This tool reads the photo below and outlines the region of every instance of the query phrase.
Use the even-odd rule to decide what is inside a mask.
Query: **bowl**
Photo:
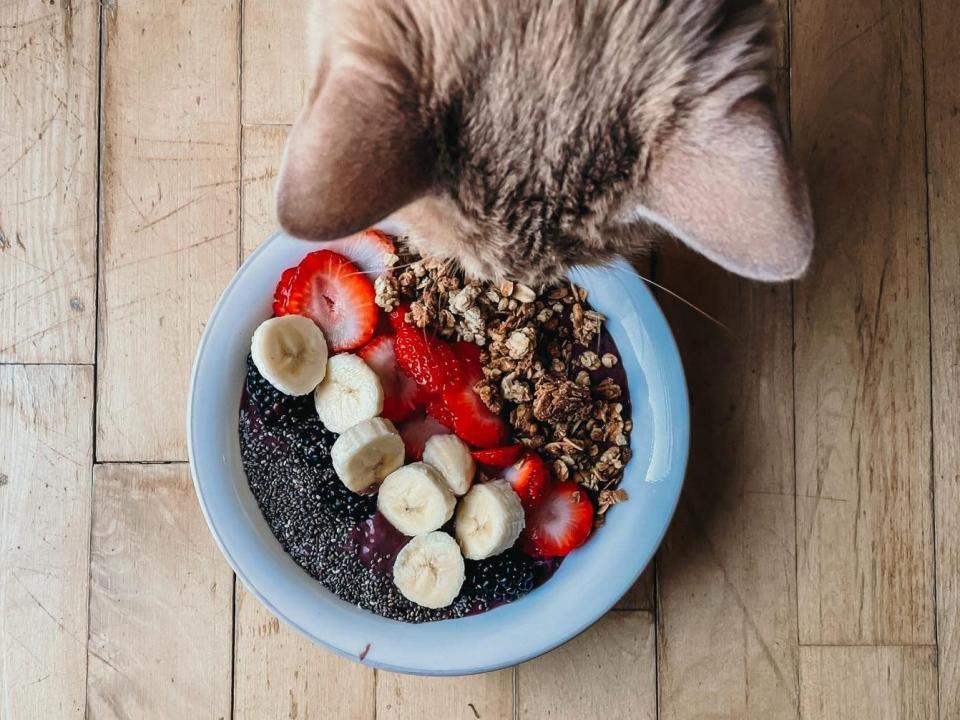
[[[633,451],[621,485],[629,494],[629,500],[608,510],[604,526],[567,558],[549,581],[517,601],[474,616],[414,625],[384,618],[340,600],[304,571],[287,555],[271,532],[246,482],[238,436],[239,403],[251,337],[257,325],[270,316],[274,287],[282,271],[319,246],[278,232],[267,239],[244,263],[221,296],[207,324],[197,351],[189,395],[188,420],[189,457],[199,503],[218,546],[242,582],[274,615],[311,640],[343,656],[382,669],[413,674],[460,675],[496,670],[536,657],[573,638],[605,614],[632,585],[653,557],[677,504],[685,471],[689,434],[689,413],[683,370],[671,332],[651,293],[626,262],[620,260],[605,268],[574,268],[569,278],[589,291],[589,302],[607,317],[607,326],[619,348],[628,379],[633,423],[630,440]]]

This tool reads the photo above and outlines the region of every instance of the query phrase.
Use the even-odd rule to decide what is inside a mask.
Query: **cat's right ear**
[[[403,78],[357,63],[326,66],[321,62],[316,82],[305,107],[293,127],[287,142],[277,187],[277,214],[280,223],[287,232],[302,238],[324,240],[342,237],[366,228],[422,195],[430,185],[435,154],[412,100],[414,93],[404,86]]]
[[[784,143],[769,104],[756,99],[744,99],[728,107],[708,101],[671,134],[652,155],[639,202],[635,199],[628,212],[634,218],[654,222],[700,253],[734,273],[758,280],[777,281],[794,279],[804,274],[812,253],[814,231],[805,181],[789,164]]]

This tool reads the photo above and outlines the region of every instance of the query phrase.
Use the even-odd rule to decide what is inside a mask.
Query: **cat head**
[[[408,225],[413,242],[434,255],[454,257],[473,275],[536,282],[555,279],[574,263],[601,263],[619,254],[633,256],[667,232],[732,272],[760,280],[787,280],[803,274],[812,251],[813,229],[805,185],[790,165],[771,99],[767,22],[756,2],[723,0],[594,2],[590,0],[329,0],[315,3],[313,84],[304,108],[290,133],[278,185],[278,218],[291,234],[319,240],[345,236],[393,214]]]

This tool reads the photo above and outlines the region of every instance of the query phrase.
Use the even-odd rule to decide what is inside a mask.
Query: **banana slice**
[[[475,462],[467,446],[456,435],[450,434],[432,436],[426,443],[423,453],[423,461],[434,468],[440,473],[450,490],[457,496],[464,496],[470,488],[475,474]]]
[[[326,364],[326,375],[314,392],[315,407],[320,420],[331,432],[342,433],[357,423],[379,415],[383,406],[383,390],[379,379],[375,372],[358,356],[346,352],[330,357]]]
[[[445,532],[435,531],[414,538],[398,553],[393,567],[394,581],[400,592],[409,600],[421,606],[434,609],[449,606],[459,593],[465,579],[465,564],[459,547],[452,537]]]
[[[359,493],[377,485],[387,476],[403,464],[405,453],[403,441],[390,421],[378,417],[374,417],[352,426],[337,438],[331,449],[331,458],[334,470],[347,488],[355,492]]]
[[[456,514],[456,536],[463,554],[467,559],[480,560],[499,554],[513,546],[525,525],[524,513],[519,497],[505,479],[474,485],[461,501]]]
[[[397,530],[408,536],[415,536],[438,529],[452,517],[456,499],[436,470],[425,463],[417,462],[400,468],[386,477],[380,487],[377,502],[378,509]]]
[[[258,326],[251,340],[251,353],[254,364],[263,377],[280,391],[288,395],[304,395],[312,391],[324,378],[327,366],[328,352],[326,341],[320,328],[309,318],[298,315],[287,315],[266,320]]]

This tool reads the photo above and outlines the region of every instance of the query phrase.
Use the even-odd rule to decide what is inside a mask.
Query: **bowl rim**
[[[327,640],[291,617],[253,581],[224,538],[214,518],[211,503],[198,470],[195,411],[198,401],[198,379],[214,326],[220,318],[228,299],[245,274],[278,238],[290,237],[278,229],[270,234],[242,264],[222,292],[208,319],[196,351],[190,382],[187,407],[188,458],[198,501],[207,524],[221,553],[248,591],[272,613],[307,639],[341,656],[370,667],[409,674],[428,675],[466,675],[497,670],[535,658],[569,641],[590,627],[613,607],[653,560],[676,510],[682,489],[688,459],[690,426],[688,394],[682,364],[675,340],[664,316],[652,294],[636,273],[631,271],[625,260],[619,259],[602,268],[575,268],[567,275],[572,279],[580,273],[612,272],[633,291],[640,293],[631,306],[643,305],[647,314],[643,321],[644,330],[653,330],[658,341],[657,352],[669,375],[670,389],[668,395],[671,436],[669,452],[671,461],[668,476],[657,480],[673,491],[667,496],[655,542],[641,563],[633,563],[638,569],[632,573],[622,592],[612,594],[547,642],[516,652],[508,652],[496,661],[478,665],[456,664],[443,668],[428,668],[382,661],[373,656],[359,658],[358,654]],[[472,618],[440,621],[419,625],[390,620],[366,611],[361,611],[379,620],[411,627],[437,626],[463,622]],[[473,617],[489,616],[497,612],[498,608]],[[396,232],[396,226],[384,223],[386,229]],[[625,350],[618,341],[621,354]],[[521,602],[523,598],[505,607]]]

